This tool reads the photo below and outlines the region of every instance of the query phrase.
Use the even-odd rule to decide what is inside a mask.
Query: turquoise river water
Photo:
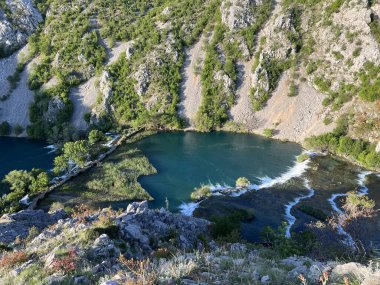
[[[47,144],[46,142],[21,138],[0,137],[0,148],[1,152],[0,161],[0,179],[3,179],[4,177],[9,171],[17,169],[18,170],[30,170],[33,168],[51,169],[54,156],[50,149],[46,148]],[[0,194],[5,192],[0,189]]]

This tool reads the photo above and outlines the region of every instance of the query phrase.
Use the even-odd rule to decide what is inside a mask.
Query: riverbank
[[[47,210],[52,204],[57,203],[69,207],[79,206],[82,203],[94,208],[106,207],[117,204],[121,205],[126,202],[138,200],[150,200],[154,199],[143,189],[137,180],[142,175],[150,175],[156,173],[157,171],[140,151],[131,146],[135,141],[152,134],[150,131],[137,130],[127,135],[119,137],[105,154],[103,154],[97,159],[59,183],[52,189],[42,195],[34,205]]]
[[[253,223],[245,223],[243,232],[245,236],[258,236],[263,227],[269,225],[274,228],[280,226],[283,220],[288,222],[287,236],[292,231],[302,230],[309,221],[316,221],[314,214],[320,216],[330,216],[335,213],[328,202],[335,195],[343,197],[357,186],[357,173],[364,171],[353,165],[343,162],[336,162],[332,156],[314,157],[308,160],[297,161],[295,157],[303,151],[298,144],[282,142],[254,135],[220,132],[208,133],[186,132],[161,132],[146,139],[148,132],[132,132],[126,142],[120,141],[124,136],[116,136],[107,143],[108,151],[79,171],[67,176],[56,185],[32,201],[31,208],[38,207],[47,210],[53,205],[58,204],[65,207],[74,207],[83,203],[95,208],[109,207],[124,208],[129,201],[149,199],[151,208],[169,207],[173,212],[179,210],[188,215],[199,215],[210,218],[214,215],[223,215],[241,207],[253,211],[256,219]],[[214,196],[218,195],[217,199],[213,197],[208,201],[188,203],[192,190],[201,185],[210,185]],[[234,187],[236,179],[245,175],[253,183],[245,187]],[[331,178],[331,173],[322,169],[335,168],[334,164],[341,165],[340,177]],[[336,182],[333,187],[329,187],[330,182],[326,182],[326,177]],[[335,202],[338,208],[341,202],[338,198]],[[319,176],[315,169],[322,171],[323,175]],[[311,189],[316,191],[310,197]],[[266,213],[264,216],[255,212]]]
[[[380,209],[380,184],[379,175],[360,168],[336,157],[328,156],[314,156],[304,162],[295,162],[294,166],[280,176],[272,178],[267,177],[261,179],[261,183],[252,184],[245,187],[240,187],[221,185],[209,185],[210,195],[199,201],[181,204],[181,213],[188,215],[193,215],[204,218],[225,216],[237,210],[243,210],[250,211],[255,218],[249,222],[242,221],[241,228],[243,237],[250,241],[257,242],[264,227],[269,226],[275,229],[282,227],[282,223],[286,221],[285,234],[289,238],[292,232],[298,232],[307,229],[307,225],[320,221],[324,222],[328,218],[341,213],[341,205],[350,192],[355,191],[359,195],[366,195],[375,202],[376,209]],[[370,222],[373,233],[369,235],[376,242],[380,242],[377,237],[380,232],[379,224]],[[338,234],[343,240],[349,235],[342,229]]]

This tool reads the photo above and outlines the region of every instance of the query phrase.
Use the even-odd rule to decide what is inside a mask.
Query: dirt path
[[[204,34],[197,43],[191,48],[186,50],[186,54],[184,66],[182,74],[181,95],[181,102],[179,106],[179,114],[186,120],[190,127],[190,128],[194,128],[194,123],[197,112],[202,100],[202,90],[200,72],[203,65],[205,54],[204,48],[205,46],[205,42],[211,38],[210,34],[206,36]],[[195,69],[199,71],[196,75]]]

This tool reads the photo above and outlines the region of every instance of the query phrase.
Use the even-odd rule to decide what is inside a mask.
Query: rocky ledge
[[[23,211],[10,215],[4,215],[1,219],[2,244],[0,250],[0,284],[99,284],[104,285],[139,284],[204,284],[301,284],[298,278],[302,277],[309,284],[317,284],[321,276],[328,276],[330,284],[341,284],[346,276],[357,283],[351,284],[375,285],[380,276],[380,272],[374,263],[366,266],[357,263],[321,262],[305,257],[296,257],[280,258],[277,253],[269,249],[240,243],[218,243],[210,238],[209,233],[210,222],[205,220],[172,213],[164,209],[154,210],[148,208],[148,202],[131,203],[125,211],[115,211],[108,209],[93,211],[83,206],[74,211],[69,218],[65,218],[65,214],[62,210],[49,214],[42,211]],[[26,234],[33,226],[37,229]],[[21,236],[14,243],[14,236]],[[4,237],[6,231],[10,237]]]
[[[15,241],[17,237],[22,239],[26,238],[29,233],[30,229],[34,227],[40,231],[50,225],[57,223],[57,221],[68,216],[66,214],[63,210],[48,214],[41,210],[25,210],[17,213],[11,214],[7,214],[3,215],[0,219],[0,243],[11,243]]]
[[[42,17],[38,10],[33,5],[32,0],[6,0],[0,2],[0,57],[8,54],[24,45],[26,43],[28,36],[32,34],[42,20]]]

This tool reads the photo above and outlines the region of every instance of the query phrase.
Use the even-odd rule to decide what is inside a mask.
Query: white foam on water
[[[348,194],[339,193],[337,194],[333,194],[328,200],[329,203],[333,209],[333,210],[339,214],[342,214],[343,212],[337,205],[335,201],[338,198],[342,197],[346,197],[347,195]]]
[[[308,159],[302,162],[295,162],[294,166],[291,167],[285,172],[279,176],[275,178],[266,177],[260,178],[261,182],[260,184],[256,185],[251,185],[249,188],[256,190],[273,187],[273,186],[278,184],[282,184],[288,181],[293,178],[301,177],[306,171],[309,167],[308,165],[310,161],[310,159]]]
[[[194,212],[198,207],[200,203],[201,202],[191,202],[187,203],[183,202],[179,207],[181,213],[187,216],[192,216]]]
[[[54,145],[49,145],[43,148],[45,149],[49,149],[50,151],[49,150],[48,154],[56,152],[56,151],[58,148]]]
[[[291,213],[292,208],[300,202],[300,201],[304,199],[310,198],[315,195],[315,191],[310,187],[308,179],[304,179],[304,186],[308,191],[309,192],[305,195],[300,196],[296,198],[285,206],[285,217],[287,221],[287,224],[285,234],[286,237],[289,238],[291,237],[290,231],[292,227],[295,223],[296,219]]]
[[[362,195],[367,195],[369,190],[367,186],[365,185],[366,177],[374,172],[368,171],[364,171],[360,173],[359,173],[357,178],[358,184],[360,188],[359,190]]]
[[[19,203],[24,205],[28,205],[30,204],[29,200],[29,196],[28,194],[26,195],[21,199],[20,199]]]
[[[112,146],[116,140],[120,138],[120,135],[116,134],[109,134],[108,136],[111,138],[105,143],[102,145],[109,148],[112,147]]]
[[[338,225],[337,226],[337,230],[338,234],[339,234],[345,237],[345,238],[342,242],[348,246],[349,246],[352,248],[356,247],[355,246],[355,243],[351,235],[343,229],[342,225],[342,221],[339,221]],[[336,212],[340,215],[343,215],[343,211],[338,207],[335,201],[336,199],[340,197],[344,197],[349,196],[346,194],[341,193],[337,194],[333,194],[328,200],[328,201],[335,212]],[[342,216],[340,219],[343,218]]]
[[[359,173],[357,177],[357,181],[359,186],[359,194],[357,195],[367,195],[369,190],[367,186],[365,185],[366,177],[374,172],[368,171],[364,171]],[[340,220],[337,229],[338,233],[346,237],[344,241],[343,242],[347,245],[351,247],[355,247],[355,243],[352,237],[349,233],[344,230],[341,224]],[[342,210],[338,207],[335,201],[336,199],[340,197],[344,197],[348,196],[348,194],[340,193],[336,193],[338,194],[333,194],[328,200],[328,201],[335,212],[336,212],[340,215],[344,214]]]
[[[306,161],[300,162],[295,161],[294,165],[285,172],[279,176],[275,178],[265,177],[259,178],[260,182],[259,184],[253,184],[242,188],[237,191],[233,191],[228,195],[233,197],[237,197],[242,195],[250,191],[255,190],[259,190],[272,187],[278,184],[282,184],[290,180],[290,179],[299,177],[303,175],[309,167],[308,165],[311,159],[307,159]],[[228,185],[224,183],[222,184],[218,183],[214,184],[209,181],[209,186],[214,196],[223,195],[220,191],[237,188]],[[191,202],[187,203],[184,202],[179,206],[180,212],[186,215],[191,216],[200,203]],[[304,151],[310,156],[316,156],[322,154],[311,152]]]
[[[234,191],[229,195],[233,197],[237,197],[242,195],[250,191],[255,190],[259,190],[272,187],[276,185],[285,183],[293,178],[301,177],[306,171],[309,167],[308,165],[310,161],[310,158],[302,162],[297,162],[285,172],[279,176],[275,178],[271,178],[267,176],[259,178],[260,182],[259,184],[253,184],[242,188],[237,191]],[[215,192],[235,188],[227,185],[216,184],[211,186],[212,192]],[[312,156],[310,152],[303,152],[308,154]],[[316,153],[313,155],[321,155]]]

